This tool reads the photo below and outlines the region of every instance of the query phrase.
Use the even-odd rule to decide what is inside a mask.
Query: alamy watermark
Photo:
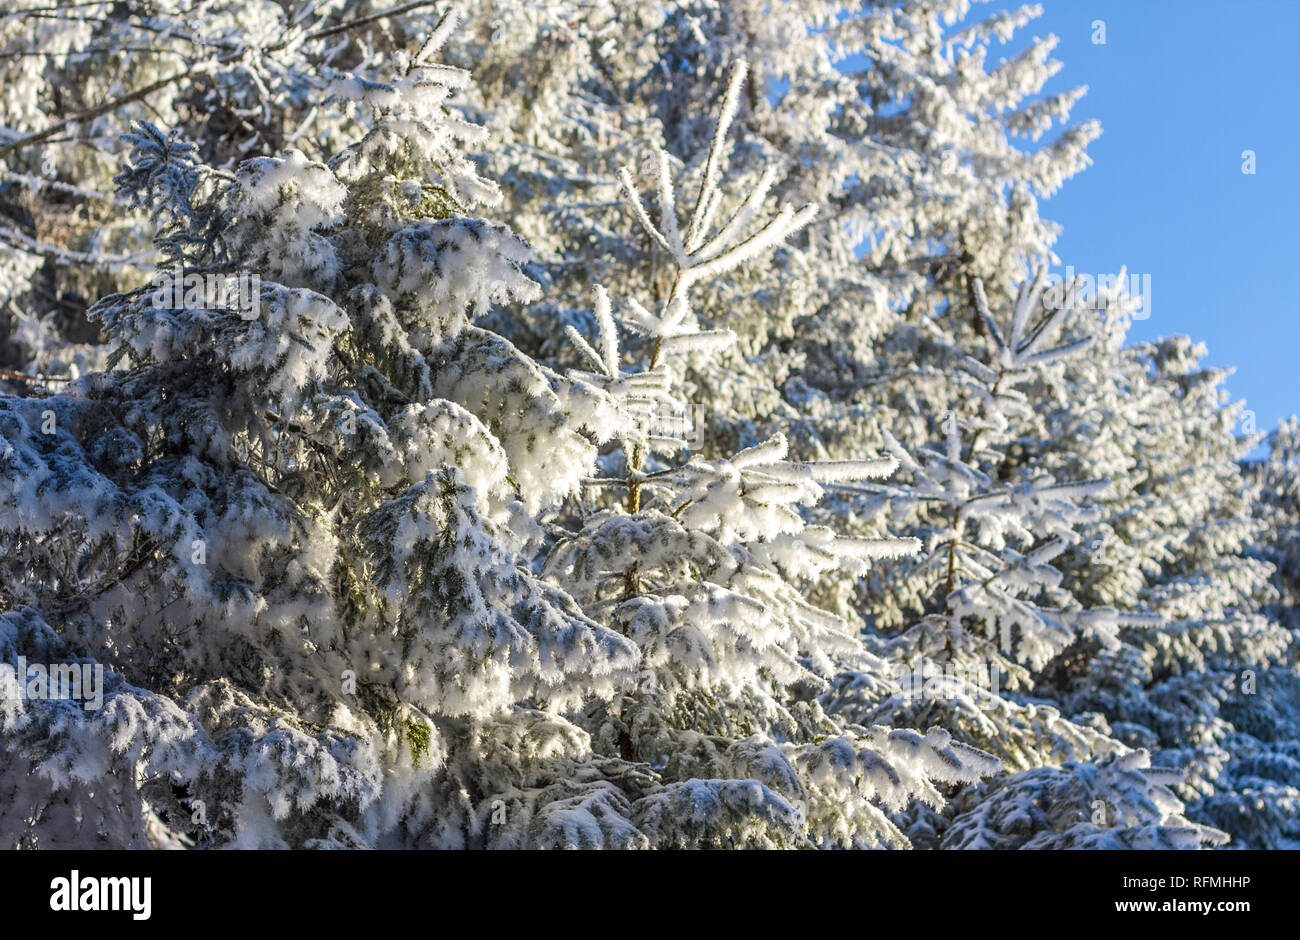
[[[215,310],[232,310],[245,320],[255,319],[260,315],[261,283],[259,278],[246,272],[235,274],[206,273],[192,272],[186,274],[179,265],[169,269],[163,268],[155,275],[150,300],[152,306],[158,309]]]
[[[16,675],[19,701],[32,700],[41,701],[58,700],[81,701],[86,711],[96,711],[102,708],[104,699],[104,668],[102,664],[81,663],[29,664],[25,657],[18,656]]]
[[[115,877],[109,876],[84,876],[74,868],[67,877],[56,877],[51,882],[50,910],[58,912],[114,911],[129,912],[136,921],[148,920],[151,915],[152,878],[148,876]]]
[[[1050,272],[1045,278],[1046,286],[1043,291],[1043,305],[1048,310],[1058,310],[1067,305],[1080,306],[1086,309],[1096,309],[1104,303],[1122,302],[1129,297],[1136,301],[1131,313],[1132,320],[1146,320],[1151,314],[1152,278],[1150,274],[1076,274],[1073,266],[1067,266],[1065,276]]]
[[[704,405],[675,402],[658,401],[646,408],[633,411],[631,417],[638,430],[645,434],[665,440],[675,441],[688,450],[697,451],[703,448],[708,410]]]
[[[986,662],[964,663],[960,664],[951,662],[940,663],[924,659],[917,665],[896,664],[894,678],[898,681],[904,698],[910,701],[951,699],[970,696],[974,689],[995,697],[1000,696],[1001,674],[998,666]]]

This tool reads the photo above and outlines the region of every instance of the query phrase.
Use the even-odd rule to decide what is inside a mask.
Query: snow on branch
[[[724,273],[760,256],[811,222],[819,208],[812,203],[796,209],[784,205],[764,223],[753,224],[776,176],[770,169],[728,221],[710,237],[709,230],[721,200],[720,181],[726,150],[726,137],[738,110],[740,92],[747,74],[747,65],[742,59],[735,64],[705,164],[704,172],[683,239],[668,154],[656,152],[658,223],[653,222],[628,168],[619,171],[619,180],[637,221],[657,244],[673,258],[679,269],[672,300],[698,281]]]

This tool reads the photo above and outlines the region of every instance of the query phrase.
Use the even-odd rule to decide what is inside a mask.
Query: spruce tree
[[[22,845],[178,843],[259,847],[571,844],[572,793],[591,754],[583,733],[560,713],[594,695],[608,695],[639,660],[632,643],[585,617],[565,592],[538,579],[524,563],[539,509],[571,496],[595,450],[568,416],[570,386],[472,322],[492,304],[532,300],[539,288],[523,271],[528,247],[506,228],[470,213],[499,199],[459,148],[482,132],[444,108],[469,75],[430,61],[455,21],[448,19],[388,83],[337,74],[330,86],[336,100],[362,107],[368,133],[324,164],[294,150],[244,161],[233,175],[200,164],[192,144],[142,123],[117,190],[153,217],[167,277],[251,278],[256,290],[244,306],[197,286],[181,295],[152,283],[102,299],[93,310],[115,346],[112,371],[88,374],[59,395],[4,399],[4,635],[5,839]],[[103,707],[23,692],[23,662],[103,666]],[[495,801],[510,825],[489,829]]]

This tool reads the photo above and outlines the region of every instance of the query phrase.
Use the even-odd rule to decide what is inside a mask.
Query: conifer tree
[[[1062,278],[1040,202],[1086,165],[1096,122],[1070,123],[1083,88],[1052,92],[1054,38],[1020,40],[1039,8],[984,11],[979,0],[466,2],[463,16],[443,3],[122,0],[50,11],[48,0],[15,0],[0,18],[0,394],[0,835],[4,844],[141,846],[1179,848],[1299,845],[1296,422],[1282,423],[1260,463],[1243,459],[1261,440],[1189,337],[1131,343],[1128,325],[1151,309],[1118,279]],[[100,708],[57,696],[58,685],[102,668]]]
[[[1260,488],[1258,514],[1262,517],[1263,527],[1259,540],[1261,554],[1275,565],[1278,602],[1274,610],[1274,619],[1294,630],[1300,627],[1300,418],[1293,416],[1283,420],[1268,439],[1268,455],[1262,463],[1252,468],[1254,480]]]
[[[1161,616],[1157,629],[1120,629],[1114,650],[1082,640],[1063,651],[1043,672],[1035,692],[1071,711],[1103,713],[1120,741],[1152,750],[1155,764],[1182,769],[1185,780],[1176,788],[1191,817],[1228,831],[1245,845],[1271,845],[1293,803],[1286,772],[1270,781],[1250,770],[1236,780],[1253,763],[1233,758],[1266,750],[1248,729],[1258,728],[1268,740],[1276,736],[1278,696],[1268,686],[1285,676],[1290,634],[1269,621],[1271,567],[1250,552],[1259,531],[1251,515],[1257,491],[1238,463],[1257,437],[1235,435],[1243,403],[1228,404],[1222,385],[1227,373],[1198,365],[1205,348],[1177,336],[1146,344],[1123,345],[1136,302],[1121,277],[1097,292],[1078,312],[1097,338],[1089,355],[1070,361],[1039,394],[1069,406],[1043,410],[1045,434],[1022,442],[1024,462],[1072,474],[1089,467],[1107,473],[1113,484],[1098,500],[1099,515],[1079,547],[1060,558],[1064,581],[1087,604],[1113,604],[1124,600]],[[1232,809],[1210,810],[1221,802]]]
[[[652,220],[629,172],[622,175],[624,190],[644,231],[677,268],[667,297],[653,310],[630,298],[627,325],[651,342],[650,360],[634,371],[624,372],[609,296],[596,290],[596,345],[569,330],[590,371],[581,376],[618,396],[634,421],[612,455],[615,474],[594,481],[626,495],[583,515],[581,529],[560,538],[545,567],[571,589],[590,616],[604,618],[638,646],[642,667],[636,683],[588,713],[595,741],[624,759],[647,762],[663,783],[633,806],[634,818],[654,846],[867,846],[908,844],[881,808],[902,809],[914,796],[937,808],[940,782],[972,782],[997,766],[988,755],[954,741],[940,728],[921,733],[836,720],[817,700],[836,670],[850,665],[886,685],[881,662],[866,652],[849,624],[804,600],[799,585],[837,567],[861,574],[871,561],[911,551],[909,540],[841,538],[825,527],[807,525],[800,511],[820,498],[823,484],[876,477],[894,469],[893,460],[794,463],[782,435],[723,459],[674,459],[683,442],[671,435],[684,409],[674,382],[674,363],[689,355],[708,355],[734,340],[726,331],[700,329],[692,302],[718,275],[756,258],[810,220],[816,207],[784,208],[760,222],[765,189],[754,190],[728,218],[717,217],[729,126],[737,108],[746,71],[742,62],[733,72],[692,209],[681,219],[667,154],[657,154],[657,221]]]
[[[1082,714],[1035,694],[1045,667],[1081,641],[1116,650],[1120,630],[1156,628],[1159,617],[1103,606],[1085,607],[1071,594],[1055,561],[1084,540],[1079,530],[1100,514],[1092,501],[1110,485],[1106,480],[1062,481],[1032,465],[1024,472],[1010,464],[1009,452],[1038,408],[1031,389],[1089,347],[1091,339],[1060,336],[1076,311],[1072,297],[1059,304],[1045,298],[1043,275],[1019,288],[1006,321],[994,315],[980,279],[973,282],[976,305],[993,350],[988,364],[968,356],[956,381],[956,397],[944,420],[944,444],[909,455],[888,431],[883,432],[907,479],[902,484],[870,485],[877,511],[923,539],[923,552],[884,579],[921,618],[913,623],[877,622],[888,638],[881,646],[903,678],[902,691],[875,703],[859,678],[850,672],[839,677],[836,707],[890,722],[936,724],[1001,758],[1011,776],[959,795],[946,818],[923,812],[909,824],[919,842],[964,848],[1019,847],[1032,835],[1034,848],[1079,845],[1192,845],[1225,841],[1224,833],[1186,821],[1181,804],[1167,786],[1180,774],[1152,767],[1149,753],[1114,740],[1102,716]],[[1003,821],[1022,818],[1028,804],[1045,814],[1030,831]]]
[[[528,247],[507,229],[470,213],[499,199],[459,149],[481,132],[443,107],[469,75],[429,61],[455,22],[449,17],[389,83],[335,75],[333,97],[369,113],[369,131],[326,165],[293,150],[244,161],[233,175],[206,167],[181,137],[139,124],[117,191],[153,217],[168,276],[185,280],[184,296],[153,283],[102,299],[93,312],[114,342],[113,371],[91,373],[57,396],[3,399],[4,663],[5,840],[23,845],[184,843],[249,847],[475,845],[506,838],[516,844],[570,844],[575,789],[581,792],[587,739],[561,712],[614,687],[639,659],[631,642],[583,616],[568,594],[531,574],[520,551],[537,535],[534,513],[571,495],[595,451],[565,411],[603,406],[594,389],[566,403],[570,387],[471,321],[495,302],[529,301],[538,289],[522,270]],[[28,691],[24,663],[92,663],[104,673],[102,708]],[[198,275],[252,278],[256,292],[244,306],[196,284]],[[487,824],[498,799],[511,823],[493,836]]]

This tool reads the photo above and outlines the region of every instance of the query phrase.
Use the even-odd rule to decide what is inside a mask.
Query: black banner
[[[1076,924],[1103,922],[1143,929],[1185,925],[1193,919],[1226,930],[1260,916],[1284,918],[1295,901],[1289,853],[993,853],[624,853],[541,853],[65,852],[0,853],[0,898],[7,937],[29,924],[89,927],[94,920],[126,932],[196,928],[220,931],[275,928],[374,929],[394,920],[437,931],[441,920],[450,928],[465,916],[498,930],[513,920],[531,930],[550,920],[547,911],[578,923],[596,914],[607,926],[687,925],[731,931],[742,921],[764,922],[775,913],[826,922],[825,929],[870,929],[873,917],[916,919],[917,927]]]

